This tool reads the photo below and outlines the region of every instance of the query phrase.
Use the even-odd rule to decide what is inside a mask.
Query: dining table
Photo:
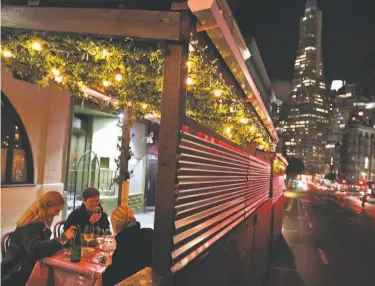
[[[81,261],[77,263],[70,262],[70,257],[66,255],[64,256],[61,251],[50,257],[38,261],[34,268],[26,285],[29,286],[69,286],[73,285],[78,286],[98,286],[102,285],[102,275],[107,267],[110,263],[111,257],[108,258],[105,264],[99,262],[99,257],[103,254],[101,250],[93,248],[94,254],[90,257],[81,257]]]

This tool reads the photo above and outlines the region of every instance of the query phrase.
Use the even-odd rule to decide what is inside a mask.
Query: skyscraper
[[[303,160],[308,173],[312,174],[321,173],[327,169],[325,158],[325,147],[327,139],[328,121],[328,110],[325,100],[325,87],[322,56],[322,13],[317,6],[316,0],[307,0],[305,11],[300,20],[300,37],[297,55],[295,63],[294,74],[292,85],[293,88],[290,103],[290,109],[286,120],[282,126],[282,134],[285,144],[285,148],[288,156],[294,156]]]

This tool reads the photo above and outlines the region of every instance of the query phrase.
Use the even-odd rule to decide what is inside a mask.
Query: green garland
[[[28,32],[11,29],[1,29],[2,41],[1,46],[3,62],[16,78],[46,87],[52,79],[57,81],[60,88],[83,97],[88,97],[82,91],[85,86],[111,96],[117,100],[119,104],[110,106],[117,110],[122,103],[131,106],[136,118],[140,118],[152,113],[156,117],[160,116],[160,108],[162,89],[165,46],[159,43],[129,39],[110,39],[42,32]],[[227,85],[214,64],[206,56],[204,51],[196,49],[189,56],[189,77],[193,84],[188,86],[187,109],[187,115],[239,145],[247,145],[251,142],[255,142],[259,147],[269,150],[271,145],[271,138],[254,113],[246,105],[233,86]],[[103,100],[97,100],[90,98],[98,103],[104,104]]]
[[[214,131],[226,137],[237,144],[245,146],[254,141],[258,146],[268,150],[270,147],[271,139],[265,128],[263,128],[256,115],[249,107],[242,97],[238,95],[234,87],[226,83],[215,64],[208,59],[204,52],[196,48],[189,53],[189,77],[192,84],[188,86],[187,109],[187,115],[199,122],[205,125],[209,125]]]

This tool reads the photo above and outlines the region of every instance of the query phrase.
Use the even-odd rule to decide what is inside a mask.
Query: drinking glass
[[[104,241],[105,247],[108,251],[111,257],[112,253],[114,244],[114,237],[111,232],[110,229],[106,229],[104,235]]]
[[[96,234],[96,240],[99,246],[100,249],[101,247],[101,245],[104,241],[104,230],[100,228],[98,228]]]
[[[87,243],[87,246],[89,246],[89,242],[93,240],[94,240],[94,229],[93,225],[89,224],[85,226],[83,235]]]
[[[66,254],[64,251],[64,247],[65,245],[68,241],[68,239],[64,236],[60,236],[60,240],[62,251],[61,250],[61,255],[63,258]]]

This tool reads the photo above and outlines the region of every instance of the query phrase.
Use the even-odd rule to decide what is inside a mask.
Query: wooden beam
[[[46,7],[7,6],[3,6],[1,10],[1,26],[4,27],[34,30],[89,34],[105,36],[113,36],[130,37],[177,41],[181,40],[180,17],[180,12],[170,11],[148,11],[142,10],[108,9],[76,8]]]
[[[171,272],[172,260],[171,254],[173,249],[174,221],[175,215],[174,207],[175,205],[175,194],[177,179],[177,157],[179,153],[180,133],[181,127],[185,122],[185,111],[187,86],[186,81],[188,73],[186,62],[188,61],[189,29],[189,16],[186,12],[180,15],[185,17],[181,21],[182,31],[186,38],[182,43],[175,44],[171,43],[168,46],[168,53],[165,58],[164,67],[164,73],[163,92],[161,106],[161,116],[159,142],[157,185],[155,214],[154,231],[153,260],[152,264],[153,272],[153,285],[161,285],[165,286],[173,285],[173,273]]]

